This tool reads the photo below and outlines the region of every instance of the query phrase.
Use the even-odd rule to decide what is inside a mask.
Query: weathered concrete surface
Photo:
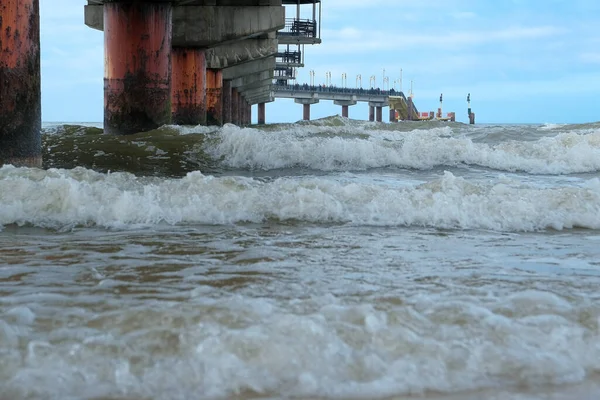
[[[222,106],[222,98],[223,76],[221,70],[213,69],[206,69],[206,89],[207,125],[222,125],[223,121]]]
[[[285,8],[281,6],[243,7],[210,7],[186,6],[184,7],[176,7],[174,13],[173,41],[175,45],[206,47],[221,45],[226,42],[248,38],[268,32],[273,32],[285,27]]]
[[[232,81],[233,87],[236,87],[240,92],[244,92],[253,89],[263,88],[270,91],[272,83],[272,71],[265,71],[260,73],[236,79]]]
[[[269,57],[262,59],[253,61],[237,65],[227,68],[223,69],[223,75],[224,79],[234,79],[253,74],[258,73],[265,71],[274,70],[275,64],[275,57]]]
[[[0,4],[0,166],[6,163],[22,166],[41,166],[41,99],[40,76],[40,39],[39,0],[3,0]]]
[[[180,125],[200,125],[206,123],[206,67],[205,50],[196,48],[181,48],[175,47],[172,52],[172,123]]]
[[[105,69],[104,92],[105,96],[104,131],[110,134],[131,134],[151,130],[171,122],[171,38],[172,4],[163,2],[148,3],[144,2],[107,3],[104,7],[105,17]]]
[[[223,123],[232,123],[232,89],[231,80],[223,80],[222,95],[223,119]]]
[[[252,38],[207,49],[207,65],[209,68],[222,69],[238,64],[245,63],[276,55],[278,48],[278,42],[276,38]],[[275,33],[269,33],[270,36]]]
[[[285,25],[285,8],[280,5],[250,6],[219,6],[209,5],[205,6],[185,5],[189,2],[178,2],[179,6],[174,7],[172,17],[173,28],[172,37],[174,46],[183,47],[211,47],[248,38],[283,29]],[[93,29],[104,30],[103,5],[91,4],[84,7],[84,16],[85,24]]]

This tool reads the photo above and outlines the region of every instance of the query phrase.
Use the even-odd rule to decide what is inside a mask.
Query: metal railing
[[[285,18],[285,25],[283,29],[278,31],[278,35],[285,36],[293,36],[300,37],[317,38],[317,22],[314,20],[304,19],[306,20],[298,19],[291,19]]]
[[[377,88],[366,89],[360,88],[355,88],[339,87],[331,85],[327,86],[323,85],[293,84],[285,84],[277,83],[273,85],[273,91],[305,92],[317,92],[362,95],[391,96],[401,96],[406,102],[406,98],[403,92],[394,89],[384,90]]]
[[[300,64],[301,62],[301,52],[299,51],[284,51],[282,52],[278,52],[275,54],[276,60],[276,62],[284,63],[289,64]]]

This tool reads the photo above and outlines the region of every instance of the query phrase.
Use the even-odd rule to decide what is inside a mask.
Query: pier
[[[104,82],[104,132],[108,134],[125,135],[151,130],[165,124],[217,124],[232,123],[244,126],[250,124],[251,106],[257,104],[264,121],[265,103],[274,100],[271,89],[274,78],[291,65],[301,66],[303,59],[301,52],[305,45],[320,43],[321,0],[154,0],[150,1],[114,0],[89,0],[82,10],[86,26],[104,32],[105,61]],[[38,0],[2,0],[0,9],[0,165],[7,163],[26,166],[41,166],[40,12]],[[286,4],[290,10],[295,6],[295,15],[286,17]]]
[[[413,115],[417,115],[418,111],[412,101],[405,96],[403,92],[392,89],[388,90],[353,88],[347,88],[334,86],[299,84],[275,84],[272,86],[274,98],[289,98],[294,99],[295,103],[303,105],[303,120],[310,120],[310,106],[318,103],[322,100],[327,100],[332,101],[337,105],[341,106],[341,115],[348,118],[349,112],[349,107],[355,105],[359,102],[367,102],[369,105],[369,110],[368,121],[382,122],[383,118],[383,107],[390,107],[390,97],[396,97],[403,100],[407,104],[411,105],[404,108],[410,109]],[[392,122],[399,120],[391,107],[389,115]]]

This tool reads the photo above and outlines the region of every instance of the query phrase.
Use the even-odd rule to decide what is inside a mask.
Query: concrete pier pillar
[[[396,114],[396,110],[391,107],[390,106],[389,113],[389,122],[392,123],[398,122],[398,120]]]
[[[39,0],[3,0],[0,4],[0,166],[6,163],[20,166],[41,167],[41,99],[40,76],[40,33]]]
[[[232,88],[231,105],[231,113],[232,123],[236,125],[240,125],[239,110],[239,94],[236,88]]]
[[[411,121],[414,119],[413,110],[413,104],[412,97],[409,96],[407,100],[407,120]]]
[[[295,101],[295,103],[304,105],[303,106],[303,120],[310,120],[310,105],[315,104],[316,104],[320,101],[316,98],[297,98],[293,100]]]
[[[303,120],[309,121],[310,119],[310,104],[303,104]]]
[[[382,106],[376,106],[376,121],[378,122],[382,122]]]
[[[206,125],[206,64],[205,51],[201,49],[191,48],[173,48],[172,53],[172,123],[180,125]]]
[[[259,103],[257,107],[258,108],[257,113],[257,123],[260,124],[265,124],[266,118],[266,103],[262,102],[264,103]]]
[[[349,106],[356,105],[357,101],[355,100],[334,100],[334,104],[342,107],[342,117],[344,117],[348,118],[349,112]]]
[[[171,122],[171,49],[172,27],[172,6],[170,2],[144,2],[119,1],[104,3],[104,18],[105,69],[104,90],[105,109],[104,114],[104,132],[111,134],[132,134],[138,132],[151,130]]]
[[[223,80],[222,98],[223,116],[223,123],[232,123],[232,91],[231,80]]]
[[[374,111],[374,107],[373,106],[369,106],[369,121],[373,122],[375,119]]]
[[[244,101],[243,95],[239,94],[238,99],[238,116],[239,126],[244,126],[245,124],[244,115],[244,111],[243,106],[245,99]]]
[[[469,123],[471,124],[475,124],[475,113],[470,113],[469,116]]]
[[[206,88],[207,106],[207,125],[222,125],[223,121],[222,89],[223,86],[222,71],[217,69],[207,69],[206,74],[207,90]]]
[[[249,103],[247,103],[247,124],[250,125],[252,124],[252,105]]]

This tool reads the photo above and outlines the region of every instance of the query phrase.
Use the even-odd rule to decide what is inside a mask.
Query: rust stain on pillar
[[[41,166],[41,114],[40,43],[39,0],[1,0],[0,5],[0,166],[5,163],[20,166]]]
[[[105,78],[104,83],[105,104],[104,121],[104,129],[107,134],[129,134],[151,130],[171,122],[171,69],[172,5],[168,2],[129,2],[104,3]]]
[[[373,122],[375,118],[374,113],[374,108],[373,106],[369,106],[369,121]]]
[[[222,71],[215,69],[206,69],[206,87],[207,123],[209,125],[222,125],[223,121],[222,89],[223,86]]]
[[[232,90],[231,103],[231,113],[232,123],[238,125],[240,124],[239,115],[239,94],[237,90],[238,89],[233,88]]]
[[[231,80],[223,80],[222,98],[223,116],[223,123],[232,123],[232,91]]]
[[[172,53],[172,119],[174,124],[183,125],[206,125],[206,64],[205,51],[201,49],[191,48],[173,48]]]
[[[342,117],[348,118],[349,105],[348,107],[348,105],[342,105]]]
[[[263,102],[258,104],[257,117],[257,123],[260,124],[265,124],[266,118],[266,103]]]

